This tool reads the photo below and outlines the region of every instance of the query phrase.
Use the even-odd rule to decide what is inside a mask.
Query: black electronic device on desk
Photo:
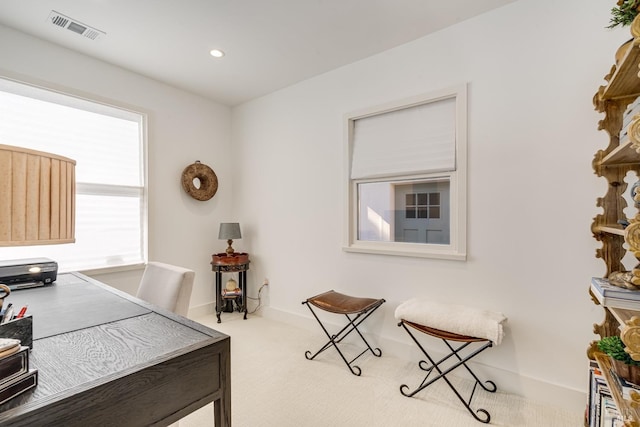
[[[48,258],[31,258],[29,259],[21,259],[0,261],[0,283],[6,284],[12,290],[46,286],[51,284],[56,281],[58,268],[58,263]]]

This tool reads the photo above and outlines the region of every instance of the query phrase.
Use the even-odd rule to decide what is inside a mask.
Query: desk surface
[[[29,365],[39,371],[38,387],[0,406],[0,425],[20,426],[51,425],[125,425],[130,426],[167,425],[210,402],[214,402],[216,427],[230,426],[230,340],[228,336],[132,297],[78,273],[60,274],[58,281],[50,287],[14,291],[7,300],[17,306],[29,305],[28,313],[33,316],[34,340]]]

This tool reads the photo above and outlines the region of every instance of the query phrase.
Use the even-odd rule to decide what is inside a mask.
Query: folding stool
[[[351,364],[369,350],[375,357],[380,357],[382,353],[380,348],[372,348],[357,327],[379,307],[386,301],[383,299],[378,299],[354,297],[343,294],[331,290],[310,298],[301,303],[307,306],[329,339],[330,340],[314,354],[312,356],[310,351],[306,351],[305,356],[308,360],[312,360],[318,355],[330,347],[333,346],[341,357],[352,373],[357,376],[361,376],[361,369],[357,366]],[[353,331],[357,333],[365,344],[367,348],[349,362],[337,344],[339,343]],[[331,313],[342,314],[346,316],[348,323],[336,334],[330,334],[321,321],[311,306]]]
[[[489,380],[483,383],[467,364],[469,360],[495,344],[499,344],[502,338],[502,323],[507,319],[500,313],[465,308],[458,306],[429,303],[415,299],[402,304],[396,311],[396,317],[399,321],[398,326],[402,326],[429,361],[419,360],[418,367],[428,373],[418,387],[411,392],[406,384],[400,385],[400,391],[404,396],[411,397],[442,378],[475,419],[483,423],[489,423],[491,418],[489,412],[481,408],[474,411],[471,407],[471,402],[478,385],[488,392],[495,392],[497,388],[494,382]],[[467,401],[445,375],[462,366],[475,378],[474,387]],[[441,339],[450,351],[446,356],[436,361],[430,356],[411,330],[416,330],[422,333]],[[426,325],[432,323],[442,327],[448,324],[451,329],[456,329],[456,333]],[[441,365],[452,357],[454,363],[447,367]],[[462,351],[474,343],[479,343],[474,350]],[[473,331],[482,337],[466,335],[467,331]],[[447,322],[447,313],[456,319]],[[430,379],[433,372],[438,374]],[[430,312],[421,312],[421,310],[430,310]],[[453,341],[461,344],[452,344]]]

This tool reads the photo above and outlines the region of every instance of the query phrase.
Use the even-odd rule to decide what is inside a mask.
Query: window
[[[436,192],[431,193],[408,193],[405,197],[405,219],[440,219],[440,193]]]
[[[137,112],[75,97],[0,78],[0,143],[28,148],[58,154],[76,160],[76,242],[72,244],[13,247],[0,247],[0,259],[14,259],[40,257],[48,257],[58,262],[60,271],[85,270],[140,264],[146,259],[146,194],[144,165],[145,115]]]
[[[348,114],[346,118],[346,134],[348,158],[347,227],[345,239],[345,251],[465,260],[466,256],[466,85]]]

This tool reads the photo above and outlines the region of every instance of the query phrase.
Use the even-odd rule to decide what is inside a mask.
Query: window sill
[[[437,249],[430,245],[417,245],[397,243],[395,244],[382,244],[358,243],[348,246],[344,246],[343,251],[348,252],[398,256],[424,258],[466,261],[466,253],[456,251],[448,247],[441,249]]]
[[[89,276],[96,275],[121,272],[128,271],[139,270],[144,269],[146,263],[137,263],[135,264],[121,265],[105,267],[88,269],[79,269],[78,271],[82,273]]]

